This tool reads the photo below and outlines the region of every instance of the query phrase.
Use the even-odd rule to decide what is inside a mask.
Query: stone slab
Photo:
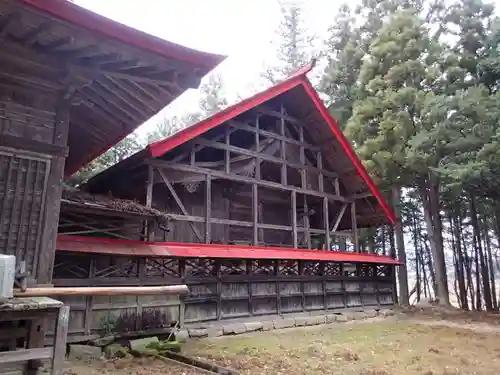
[[[244,333],[246,332],[246,328],[244,323],[236,323],[232,324],[227,324],[223,325],[223,334],[225,335],[238,334]]]
[[[208,337],[208,333],[207,329],[201,328],[191,328],[189,329],[188,330],[189,336],[192,338],[201,338]]]
[[[83,361],[88,362],[102,358],[102,351],[101,347],[86,345],[71,344],[69,347],[69,354],[68,359],[71,360]]]
[[[263,323],[259,321],[256,321],[252,322],[248,322],[244,323],[246,331],[246,332],[250,332],[262,330],[263,328]]]
[[[274,323],[274,327],[275,329],[290,328],[295,326],[295,319],[293,318],[286,318],[282,319],[277,319],[273,321]]]

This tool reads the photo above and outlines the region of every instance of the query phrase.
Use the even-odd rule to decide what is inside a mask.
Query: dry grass
[[[500,367],[500,341],[495,333],[479,333],[455,327],[440,327],[415,324],[408,322],[383,321],[378,322],[309,327],[259,333],[191,342],[186,349],[187,354],[216,361],[224,365],[239,369],[242,374],[253,375],[263,374],[284,375],[314,374],[321,375],[395,375],[404,374],[433,375],[498,374]]]
[[[206,373],[185,367],[154,360],[148,358],[138,359],[127,358],[114,361],[109,361],[95,362],[91,364],[75,363],[68,363],[65,375],[205,375]]]

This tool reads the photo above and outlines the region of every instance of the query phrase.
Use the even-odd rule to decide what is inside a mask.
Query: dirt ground
[[[461,314],[443,317],[435,312],[410,311],[396,318],[298,328],[191,341],[182,348],[185,354],[204,359],[212,360],[222,365],[237,369],[244,375],[299,375],[306,374],[329,375],[398,375],[402,374],[417,375],[495,375],[500,373],[500,329],[499,320],[496,316],[485,320]],[[105,374],[128,375],[136,374],[147,375],[155,373],[159,375],[197,375],[203,372],[160,363],[140,363],[134,362],[88,366],[71,366],[71,373],[78,375],[92,375]]]

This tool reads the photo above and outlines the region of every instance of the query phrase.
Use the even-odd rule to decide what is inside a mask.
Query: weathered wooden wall
[[[27,92],[12,88],[11,90],[0,90],[0,253],[16,255],[18,261],[26,260],[28,273],[39,284],[49,283],[51,279],[59,212],[59,203],[61,194],[60,183],[63,176],[64,161],[67,154],[66,146],[68,129],[69,102],[62,100],[62,92],[42,95],[36,92]]]
[[[74,339],[95,335],[104,330],[110,321],[117,331],[128,331],[159,328],[180,319],[181,324],[185,324],[264,315],[272,315],[310,311],[352,308],[374,308],[393,305],[391,266],[377,265],[260,260],[173,259],[97,256],[57,253],[54,274],[54,282],[56,286],[154,285],[186,283],[190,289],[190,295],[181,301],[174,297],[67,297],[62,299],[71,306],[70,336]]]

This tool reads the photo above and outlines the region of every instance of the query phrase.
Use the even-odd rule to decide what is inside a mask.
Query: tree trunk
[[[455,250],[457,261],[456,267],[457,271],[457,275],[460,297],[459,301],[462,309],[469,310],[467,296],[467,291],[465,282],[464,263],[464,258],[462,250],[459,226],[456,221],[461,220],[460,216],[454,215],[450,211],[450,224],[452,231],[452,239],[454,243]]]
[[[489,274],[482,247],[481,236],[481,231],[479,225],[475,198],[473,194],[470,194],[469,199],[470,197],[471,222],[473,227],[473,232],[474,242],[476,249],[476,254],[479,258],[479,263],[480,269],[477,269],[477,272],[481,272],[481,276],[483,284],[483,288],[485,305],[487,311],[493,311],[493,307],[490,284]],[[476,282],[479,282],[479,277],[476,277]],[[478,265],[476,259],[476,268]]]
[[[391,227],[389,227],[389,235],[390,251],[390,255],[392,258],[396,258],[396,249],[395,242],[394,229],[391,225]],[[398,295],[396,277],[395,272],[392,273],[393,293],[393,299],[395,304],[398,304]]]
[[[489,233],[488,226],[486,220],[484,220],[483,231],[483,236],[485,244],[488,268],[490,280],[491,291],[493,307],[494,310],[498,310],[498,301],[496,295],[496,282],[495,273],[492,256],[491,239]]]
[[[393,205],[396,214],[395,235],[396,244],[398,257],[401,263],[398,267],[399,297],[399,301],[400,305],[405,306],[409,305],[409,290],[408,283],[407,262],[405,249],[403,228],[401,220],[401,189],[398,187],[393,187],[392,190]]]
[[[445,260],[442,233],[442,224],[440,215],[439,192],[439,184],[431,175],[429,183],[422,183],[419,188],[423,204],[424,212],[424,216],[430,241],[432,255],[436,279],[437,291],[436,296],[439,304],[449,306],[450,304],[446,264]]]

